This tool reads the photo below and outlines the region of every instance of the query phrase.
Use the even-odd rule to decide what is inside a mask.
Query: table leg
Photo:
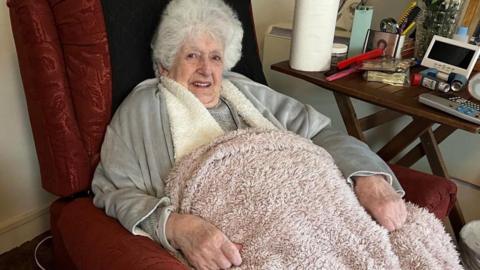
[[[426,155],[428,161],[432,170],[433,174],[441,176],[447,178],[449,178],[448,172],[441,153],[434,135],[430,127],[426,132],[421,135],[420,136],[421,143]]]
[[[414,119],[394,137],[376,153],[385,161],[389,162],[416,139],[417,138],[431,127],[433,123],[429,121],[421,119]]]
[[[441,176],[446,178],[450,178],[442,156],[436,140],[434,135],[431,129],[420,136],[421,143],[425,152],[431,168],[433,173],[433,174]],[[451,211],[449,215],[449,219],[453,230],[457,239],[459,239],[459,234],[461,229],[465,224],[465,220],[462,212],[459,205],[458,201],[456,201],[454,206]]]
[[[366,142],[361,126],[350,98],[342,94],[338,93],[334,91],[334,95],[341,114],[343,120],[347,130],[348,134],[364,142]]]
[[[421,158],[425,155],[425,152],[421,144],[422,143],[419,143],[400,159],[396,162],[396,164],[401,165],[405,167],[410,167],[414,164]],[[455,128],[443,125],[439,126],[434,132],[435,137],[437,144],[439,144],[443,141],[457,129]]]

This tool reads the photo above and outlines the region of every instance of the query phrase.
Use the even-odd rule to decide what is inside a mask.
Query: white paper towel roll
[[[290,64],[291,68],[304,71],[325,71],[330,69],[331,52],[333,43],[339,0],[296,0],[295,7],[293,29],[292,44],[290,54]]]

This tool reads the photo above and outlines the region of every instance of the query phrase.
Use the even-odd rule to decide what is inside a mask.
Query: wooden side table
[[[388,162],[397,156],[419,137],[420,143],[416,145],[407,153],[398,159],[397,164],[407,167],[411,166],[421,158],[426,156],[433,173],[446,178],[450,178],[438,145],[457,129],[461,129],[473,133],[480,133],[480,126],[450,115],[422,104],[417,99],[418,95],[430,91],[422,87],[403,87],[391,86],[375,82],[367,82],[362,79],[360,73],[353,74],[341,79],[330,82],[325,80],[325,76],[320,72],[305,72],[291,69],[287,60],[270,66],[274,70],[304,80],[332,91],[334,95],[343,120],[349,134],[365,142],[364,131],[393,120],[403,115],[411,116],[412,121],[376,153]],[[356,114],[355,109],[351,101],[351,97],[385,108],[381,111],[359,119]],[[450,222],[458,240],[458,234],[465,222],[463,215],[457,201],[449,216]],[[468,99],[468,94],[464,91],[460,95]],[[435,124],[440,124],[435,130],[431,127]]]

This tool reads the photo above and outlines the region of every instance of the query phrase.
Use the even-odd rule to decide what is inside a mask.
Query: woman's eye
[[[211,58],[215,61],[222,61],[222,57],[217,55],[216,55]]]
[[[198,56],[198,54],[194,53],[189,53],[188,55],[187,53],[187,58],[197,58]]]

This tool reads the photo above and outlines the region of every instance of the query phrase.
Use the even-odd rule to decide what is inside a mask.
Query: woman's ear
[[[155,65],[155,75],[158,77],[163,76],[167,76],[168,74],[168,70],[161,65],[163,64],[157,63],[153,64]]]
[[[161,75],[166,76],[168,75],[168,70],[161,65],[163,64],[157,64],[158,66],[158,71]]]

